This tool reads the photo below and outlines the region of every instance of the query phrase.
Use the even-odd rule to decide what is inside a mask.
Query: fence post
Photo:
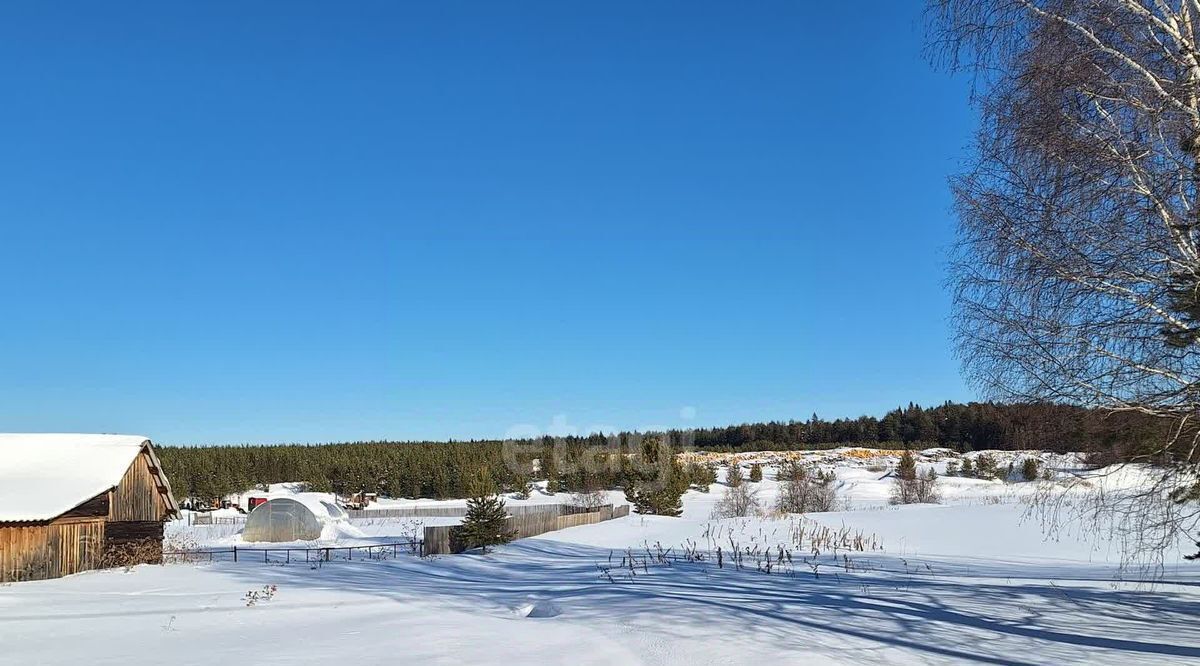
[[[238,561],[237,548],[236,546],[233,546],[233,561],[236,563]]]

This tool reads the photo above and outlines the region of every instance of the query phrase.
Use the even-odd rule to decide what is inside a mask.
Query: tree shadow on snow
[[[1200,659],[1200,598],[1171,589],[1129,591],[1105,588],[1095,580],[1082,584],[1013,582],[998,571],[969,567],[970,575],[916,569],[903,559],[884,556],[863,556],[877,570],[845,571],[824,565],[817,576],[803,569],[793,575],[716,567],[714,563],[679,563],[611,572],[617,582],[610,582],[598,566],[619,566],[624,552],[540,539],[527,539],[508,545],[489,555],[467,554],[424,560],[411,556],[372,562],[332,562],[315,569],[303,564],[271,567],[251,564],[223,565],[220,571],[257,587],[268,581],[286,588],[328,588],[390,598],[400,602],[428,601],[461,611],[511,616],[511,609],[531,598],[552,601],[562,615],[545,621],[577,621],[601,630],[630,624],[682,639],[718,629],[724,635],[765,639],[800,656],[813,650],[854,650],[854,661],[888,661],[887,654],[869,655],[870,647],[891,646],[938,659],[1010,666],[1096,660],[1159,663],[1166,659]],[[1027,572],[1009,569],[1006,574],[1028,578]]]

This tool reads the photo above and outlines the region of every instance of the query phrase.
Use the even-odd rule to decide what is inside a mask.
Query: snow
[[[149,439],[139,436],[92,434],[5,434],[0,434],[0,522],[46,520],[51,519],[116,486]]]
[[[945,505],[887,506],[888,472],[870,471],[878,460],[826,457],[846,504],[835,513],[712,520],[710,511],[725,487],[686,493],[683,518],[636,516],[557,531],[497,548],[489,555],[469,554],[423,559],[408,554],[382,560],[281,565],[253,562],[145,566],[0,587],[0,664],[123,664],[145,653],[172,664],[366,662],[516,664],[1002,664],[1185,664],[1200,661],[1200,565],[1180,561],[1181,549],[1172,550],[1159,580],[1131,580],[1104,531],[1082,522],[1051,539],[1029,512],[1028,500],[1040,484],[942,478]],[[869,535],[883,547],[861,551],[795,544],[796,528]],[[382,543],[406,533],[412,519],[355,519],[364,536],[338,539],[338,544]],[[793,564],[775,562],[769,574],[749,555],[740,571],[728,558],[729,542],[756,551],[787,547]],[[1147,478],[1144,469],[1092,472],[1094,483],[1135,488]],[[661,549],[677,555],[690,544],[707,555],[722,544],[726,561],[654,558]],[[768,506],[778,490],[774,464],[767,463],[763,482],[752,484]],[[246,594],[274,586],[273,597],[247,605]],[[205,528],[175,522],[170,532],[197,535]],[[940,453],[929,452],[920,464],[945,465]],[[629,556],[638,558],[635,567],[621,566]]]

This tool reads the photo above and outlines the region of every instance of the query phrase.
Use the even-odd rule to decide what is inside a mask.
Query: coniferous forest
[[[365,491],[395,497],[468,498],[470,481],[483,468],[506,490],[520,490],[533,478],[551,480],[551,490],[582,491],[622,485],[630,473],[619,459],[640,454],[647,436],[642,433],[631,432],[503,443],[499,441],[441,442],[358,442],[304,445],[162,446],[159,450],[163,465],[179,496],[210,499],[269,483],[303,480],[315,491],[346,493]],[[1112,414],[1069,405],[1049,404],[946,403],[931,409],[912,404],[878,417],[826,420],[814,415],[806,421],[772,422],[658,433],[653,437],[676,451],[691,449],[732,451],[815,449],[854,445],[894,448],[941,446],[963,451],[988,449],[1111,452],[1116,458],[1133,453],[1164,438],[1167,425],[1138,414]],[[707,475],[706,470],[683,470],[696,484]],[[606,450],[612,460],[597,463]],[[542,461],[535,471],[534,459]]]

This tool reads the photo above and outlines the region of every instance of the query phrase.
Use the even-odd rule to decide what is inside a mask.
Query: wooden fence
[[[615,508],[611,505],[589,508],[556,504],[530,507],[514,507],[509,510],[508,526],[516,532],[516,538],[525,538],[565,528],[597,523],[629,515],[629,505]],[[461,526],[425,526],[422,550],[423,555],[461,553],[469,547],[461,540]],[[518,512],[512,509],[523,509]]]
[[[246,522],[246,516],[214,516],[208,513],[198,513],[191,512],[187,513],[189,525],[220,525],[243,524]]]

